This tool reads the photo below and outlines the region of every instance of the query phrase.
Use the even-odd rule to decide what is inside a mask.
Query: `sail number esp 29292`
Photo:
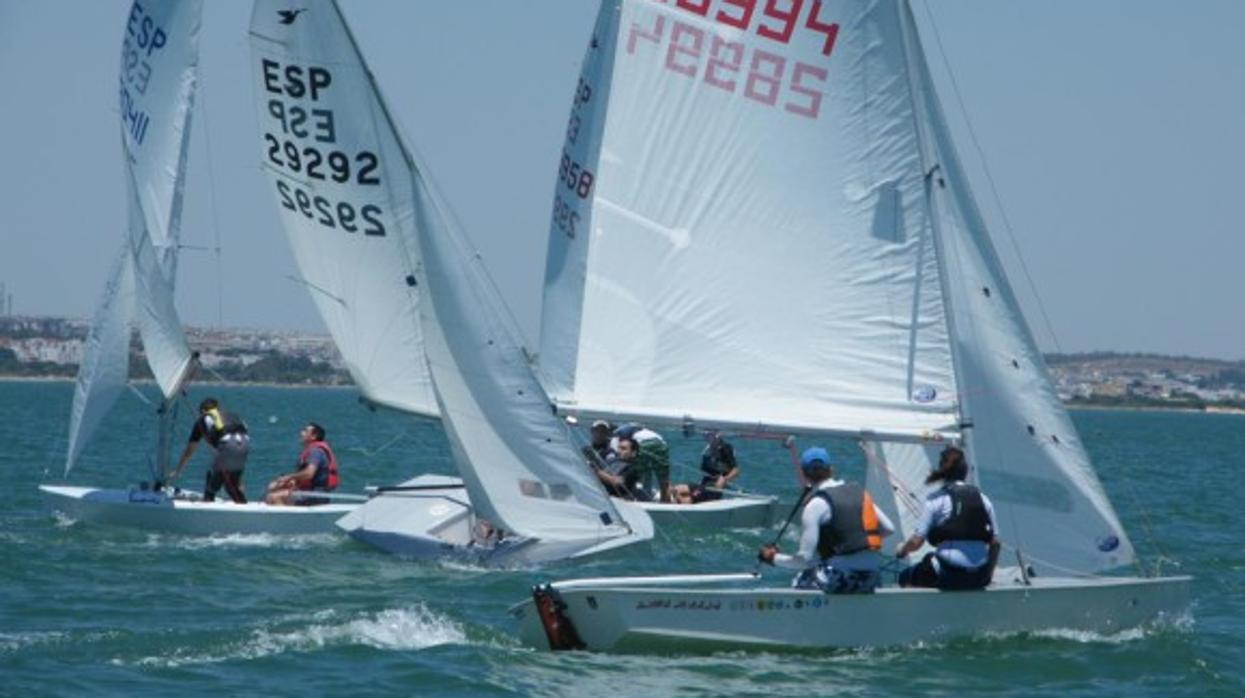
[[[265,58],[260,60],[261,85],[270,96],[266,105],[263,136],[265,144],[264,165],[280,176],[274,179],[281,206],[327,228],[354,234],[385,236],[381,204],[360,200],[380,196],[380,162],[374,150],[345,148],[339,141],[338,121],[328,98],[334,82],[331,69],[320,66],[283,63]]]

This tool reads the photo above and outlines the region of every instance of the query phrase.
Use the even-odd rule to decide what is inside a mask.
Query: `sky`
[[[926,55],[976,196],[1039,343],[1047,351],[1139,351],[1245,360],[1245,231],[1238,204],[1245,194],[1245,77],[1245,3],[1238,0],[1092,0],[913,0]],[[598,4],[593,0],[342,0],[341,5],[396,117],[491,270],[529,342],[537,338],[548,219],[566,115]],[[117,111],[116,66],[129,0],[0,0],[0,275],[19,314],[90,316],[126,223]],[[247,34],[251,4],[243,0],[206,0],[201,38],[200,87],[193,128],[182,241],[190,247],[223,247],[219,262],[210,251],[186,249],[179,270],[178,308],[187,324],[324,331],[305,288],[286,277],[298,275],[270,194],[261,176]]]

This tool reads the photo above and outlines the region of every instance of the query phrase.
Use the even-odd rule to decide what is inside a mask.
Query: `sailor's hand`
[[[894,556],[898,559],[904,559],[908,554],[906,547],[906,540],[895,547]]]
[[[764,563],[772,565],[774,564],[774,559],[778,551],[778,546],[770,544],[770,545],[762,546],[758,553],[758,560]]]
[[[714,485],[716,489],[723,489],[726,487],[727,483],[725,476],[718,476],[716,480]]]

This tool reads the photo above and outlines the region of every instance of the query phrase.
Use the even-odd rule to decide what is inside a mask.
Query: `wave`
[[[447,617],[433,612],[422,605],[412,607],[384,610],[377,613],[333,622],[337,614],[331,611],[317,613],[310,623],[302,627],[283,630],[264,628],[253,630],[245,640],[228,644],[215,651],[211,648],[178,648],[166,654],[141,658],[132,662],[114,659],[114,664],[132,664],[165,668],[263,658],[290,652],[304,652],[339,646],[362,646],[385,650],[417,650],[447,644],[466,644],[468,635],[460,625]]]
[[[184,536],[157,534],[147,534],[146,547],[166,549],[171,548],[192,551],[219,548],[274,548],[292,550],[300,550],[316,547],[339,545],[343,542],[342,536],[332,533],[296,534],[273,534],[269,533],[247,534],[224,534],[208,536]]]
[[[0,633],[0,652],[13,652],[30,646],[51,643],[61,641],[67,637],[67,633],[56,631],[29,631],[31,632]]]
[[[117,636],[118,631],[88,631],[84,632],[50,631],[0,632],[0,653],[12,653],[31,647],[79,641],[89,643],[99,642],[103,640]]]

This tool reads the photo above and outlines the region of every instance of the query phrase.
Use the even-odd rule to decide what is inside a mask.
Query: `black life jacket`
[[[927,539],[931,544],[936,546],[947,541],[973,541],[990,542],[995,537],[980,490],[975,486],[963,483],[955,483],[945,487],[944,491],[952,498],[952,514],[948,519],[930,529]]]
[[[205,438],[212,447],[217,447],[224,436],[235,434],[247,434],[248,430],[242,419],[233,413],[215,408],[205,413],[203,419],[207,416],[211,415],[213,427],[205,427]]]
[[[706,447],[702,453],[702,458],[700,468],[707,477],[716,478],[727,474],[737,466],[732,447],[728,444],[723,442],[718,444],[716,448],[711,445]]]
[[[820,527],[817,548],[818,554],[823,560],[838,555],[846,555],[866,550],[879,550],[881,546],[881,533],[878,527],[878,519],[871,498],[858,483],[846,482],[842,485],[818,490],[813,496],[825,500],[832,509],[831,521]]]

